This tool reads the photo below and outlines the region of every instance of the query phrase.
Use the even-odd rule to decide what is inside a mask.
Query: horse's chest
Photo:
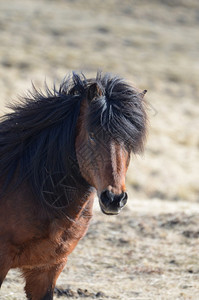
[[[50,237],[55,245],[55,250],[57,254],[70,254],[78,242],[85,234],[87,230],[90,217],[88,218],[82,217],[74,222],[70,222],[66,227],[60,227],[56,225],[52,225],[55,226],[50,235]]]
[[[75,221],[70,221],[64,222],[55,220],[50,224],[48,233],[45,237],[39,238],[34,238],[30,241],[21,247],[20,251],[16,257],[13,267],[23,267],[31,266],[29,267],[40,266],[44,266],[49,265],[56,264],[66,259],[68,255],[72,252],[75,247],[80,239],[84,236],[87,230],[90,217],[83,216]]]

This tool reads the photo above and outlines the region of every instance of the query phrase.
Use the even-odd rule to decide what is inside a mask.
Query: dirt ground
[[[0,114],[7,110],[4,106],[31,87],[31,79],[37,86],[42,88],[45,78],[51,87],[54,81],[59,82],[72,70],[84,71],[87,76],[95,76],[97,69],[110,72],[124,77],[141,89],[147,89],[148,112],[150,121],[148,140],[144,157],[133,157],[127,176],[127,186],[129,193],[128,206],[116,217],[105,216],[101,213],[96,199],[93,218],[88,233],[69,257],[67,266],[58,279],[55,299],[115,299],[130,300],[199,299],[199,140],[198,136],[199,124],[199,107],[198,103],[199,93],[199,2],[195,0],[134,0],[100,0],[50,0],[0,0]],[[26,299],[23,292],[23,282],[17,270],[11,270],[2,286],[0,300]]]

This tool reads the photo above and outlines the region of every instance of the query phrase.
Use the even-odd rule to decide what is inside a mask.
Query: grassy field
[[[71,299],[81,299],[85,296],[89,299],[177,299],[199,299],[199,139],[198,135],[199,125],[199,56],[199,2],[195,0],[153,0],[149,1],[111,0],[104,1],[96,0],[52,1],[48,0],[26,0],[0,1],[0,113],[5,112],[7,104],[31,87],[31,80],[41,89],[46,79],[50,87],[54,81],[59,82],[72,70],[84,71],[87,76],[95,76],[98,69],[120,75],[132,82],[138,88],[148,90],[147,97],[150,125],[145,154],[141,157],[133,157],[127,176],[127,185],[130,197],[129,204],[118,217],[109,217],[101,214],[96,200],[93,220],[87,235],[70,256],[67,266],[58,280],[57,287],[71,290]],[[24,299],[23,282],[16,269],[9,272],[0,292],[0,299]]]

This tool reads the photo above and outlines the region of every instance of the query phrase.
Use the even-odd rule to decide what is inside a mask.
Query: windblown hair
[[[10,183],[14,181],[14,186],[17,187],[25,180],[32,186],[33,191],[38,199],[51,205],[57,207],[67,204],[67,194],[79,184],[90,186],[83,178],[80,173],[76,157],[75,148],[76,126],[80,111],[81,102],[87,98],[89,102],[89,106],[87,118],[87,131],[96,133],[102,131],[109,134],[118,141],[122,141],[135,153],[140,152],[143,148],[146,132],[146,116],[143,99],[143,94],[134,89],[120,78],[105,74],[98,73],[95,79],[86,79],[83,74],[79,75],[74,73],[72,76],[63,81],[58,90],[55,87],[51,92],[47,86],[45,95],[33,87],[33,92],[30,92],[28,96],[23,98],[21,103],[9,107],[14,111],[2,117],[0,123],[0,176],[3,180],[3,185],[1,195],[7,190]],[[98,92],[92,100],[91,94],[93,84],[98,87]]]
[[[128,84],[122,79],[118,77],[111,77],[109,73],[102,77],[100,73],[98,73],[95,83],[97,86],[97,91],[90,103],[88,115],[88,131],[90,130],[95,133],[96,137],[102,135],[104,139],[107,135],[120,143],[124,143],[127,148],[134,153],[138,153],[143,152],[146,135],[146,127],[147,119],[144,98],[143,100],[144,95],[147,91],[145,90],[141,93]]]

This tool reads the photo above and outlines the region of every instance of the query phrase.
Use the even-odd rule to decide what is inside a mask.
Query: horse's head
[[[102,78],[98,81],[90,82],[88,86],[86,99],[82,101],[77,130],[76,143],[76,153],[80,171],[82,175],[90,185],[96,188],[99,199],[100,206],[103,213],[111,215],[118,214],[127,202],[127,194],[125,190],[125,178],[130,159],[131,152],[135,153],[142,150],[146,131],[146,115],[143,104],[143,97],[144,93],[140,93],[120,79],[108,76]]]

